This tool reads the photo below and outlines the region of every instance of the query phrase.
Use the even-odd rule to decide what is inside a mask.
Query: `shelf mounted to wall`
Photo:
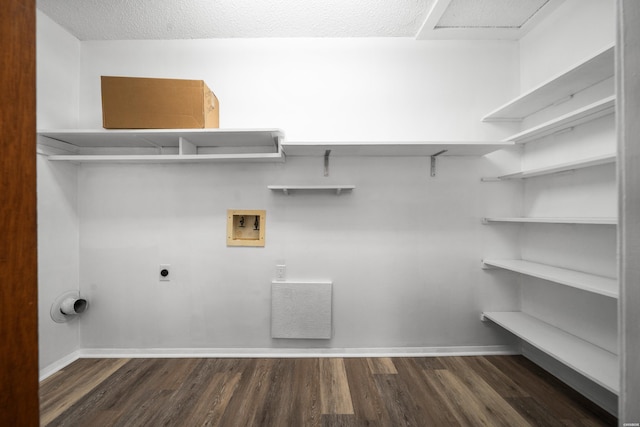
[[[503,259],[499,260],[483,260],[483,268],[487,269],[496,268],[506,270],[552,282],[569,287],[596,294],[612,298],[618,298],[619,292],[618,290],[619,286],[616,279],[601,276],[549,265],[518,259]]]
[[[615,96],[613,95],[603,99],[541,124],[506,138],[505,141],[512,141],[518,144],[523,144],[537,140],[553,134],[557,134],[572,130],[574,127],[615,113]]]
[[[283,142],[283,151],[288,156],[324,156],[325,177],[329,175],[329,156],[399,156],[409,157],[422,156],[430,158],[430,174],[433,178],[436,174],[436,158],[440,156],[482,156],[497,150],[513,146],[514,142],[504,141],[500,142],[488,141],[464,141],[460,142],[454,141],[447,142],[435,141],[412,141],[410,142]]]
[[[517,179],[524,179],[553,174],[568,172],[572,172],[579,169],[614,163],[616,162],[616,153],[611,154],[606,154],[569,162],[545,167],[520,171],[495,177],[487,177],[480,179],[485,182]]]
[[[485,224],[561,224],[584,225],[617,225],[617,218],[595,217],[586,217],[580,218],[572,217],[486,217],[481,221]]]
[[[294,191],[317,192],[335,192],[336,195],[339,195],[343,192],[351,191],[355,189],[355,185],[312,185],[308,186],[294,185],[269,185],[267,188],[273,191],[282,191],[284,195],[288,195]]]
[[[619,360],[618,356],[593,344],[522,312],[484,312],[480,318],[484,321],[490,320],[523,340],[598,384],[614,394],[619,394]]]
[[[243,162],[284,162],[284,155],[282,148],[283,132],[277,129],[151,129],[129,130],[101,130],[42,130],[38,132],[41,152],[47,152],[50,161],[65,161],[89,163],[170,163],[223,162],[236,161]]]
[[[521,121],[526,117],[552,105],[560,103],[565,100],[569,100],[575,94],[598,83],[614,76],[614,48],[612,44],[591,57],[516,98],[485,116],[481,121],[488,122]]]

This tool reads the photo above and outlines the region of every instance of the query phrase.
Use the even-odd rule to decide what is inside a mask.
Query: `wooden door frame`
[[[35,0],[4,0],[0,11],[0,44],[2,48],[2,60],[0,64],[0,94],[2,101],[0,112],[0,232],[1,239],[0,254],[0,425],[35,426],[39,425],[38,372],[37,264],[36,161],[36,31]]]

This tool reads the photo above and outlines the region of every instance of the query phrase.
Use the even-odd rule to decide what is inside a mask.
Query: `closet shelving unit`
[[[571,334],[524,312],[484,312],[481,317],[483,321],[490,321],[512,333],[526,342],[615,394],[619,394],[619,360],[618,356],[586,340]],[[574,94],[614,76],[614,47],[610,46],[595,55],[502,106],[483,118],[484,122],[520,121],[532,114],[570,99]],[[519,259],[484,259],[483,268],[507,270],[519,274],[534,277],[594,294],[606,298],[618,298],[619,287],[616,279]],[[615,96],[608,96],[598,101],[518,133],[503,140],[519,144],[525,144],[611,114],[615,114]],[[493,178],[483,178],[483,181],[489,181],[533,178],[551,174],[568,172],[579,169],[614,163],[616,159],[615,152],[534,169],[523,170]],[[617,225],[617,218],[579,218],[487,217],[482,222],[489,225],[500,224],[574,224],[588,226]]]
[[[43,130],[38,132],[42,143],[55,149],[58,154],[49,154],[49,161],[69,161],[81,163],[179,163],[229,161],[268,162],[281,162],[285,160],[281,144],[284,134],[280,129],[178,129],[104,130]]]

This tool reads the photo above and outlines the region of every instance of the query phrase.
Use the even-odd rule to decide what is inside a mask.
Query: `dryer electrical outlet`
[[[160,264],[159,269],[159,280],[162,281],[170,281],[171,273],[170,275],[171,270],[169,264]]]

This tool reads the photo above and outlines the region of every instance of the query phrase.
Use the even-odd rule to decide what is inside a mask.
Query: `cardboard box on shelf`
[[[202,80],[101,76],[103,123],[104,129],[173,129],[196,128],[219,128],[219,106],[217,97]]]

